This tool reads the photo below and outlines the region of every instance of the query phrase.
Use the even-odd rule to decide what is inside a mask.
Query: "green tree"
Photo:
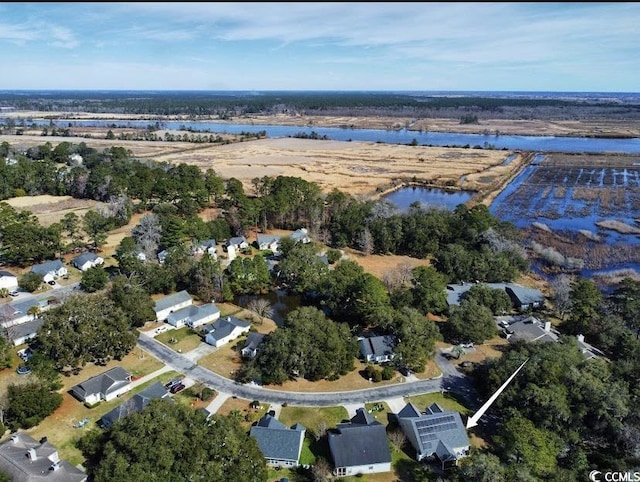
[[[94,248],[98,249],[106,243],[107,235],[110,225],[110,220],[94,210],[88,210],[83,217],[83,228]]]
[[[602,294],[593,280],[586,278],[578,278],[572,285],[570,294],[571,306],[571,312],[563,326],[570,334],[583,334],[587,335],[595,332],[595,327],[600,321],[601,316],[600,311],[604,299]]]
[[[84,271],[80,283],[81,288],[88,293],[92,293],[100,290],[104,288],[108,281],[108,272],[101,266],[94,266]]]
[[[13,346],[4,336],[0,335],[0,370],[11,367],[12,365],[12,350]]]
[[[135,278],[131,279],[125,276],[117,276],[113,280],[110,286],[107,296],[118,306],[123,310],[133,327],[142,327],[146,322],[155,320],[154,302],[139,282]]]
[[[474,301],[469,301],[463,300],[459,306],[451,306],[450,315],[444,329],[445,339],[454,344],[459,343],[473,342],[479,344],[487,340],[492,338],[498,334],[498,330],[491,311],[487,307],[480,305]]]
[[[179,403],[169,403],[163,400],[153,400],[141,413],[133,413],[102,431],[92,431],[80,440],[80,447],[85,457],[88,474],[96,482],[109,482],[114,481],[129,482],[149,480],[185,482],[193,480],[213,480],[223,482],[263,482],[267,480],[266,462],[255,440],[234,418],[215,414],[208,420],[198,411]]]
[[[105,363],[113,359],[120,359],[132,351],[136,343],[137,333],[131,326],[125,313],[112,300],[101,294],[93,295],[72,295],[60,306],[42,313],[43,325],[38,331],[38,350],[50,357],[58,370],[80,370],[87,362]]]
[[[435,355],[435,342],[441,340],[440,332],[433,321],[428,319],[417,310],[410,307],[403,307],[397,314],[397,325],[396,332],[400,341],[394,350],[400,361],[414,372],[423,372],[426,367],[426,363]]]
[[[412,269],[412,288],[413,306],[419,310],[422,314],[441,314],[447,309],[446,284],[446,280],[445,276],[437,272],[437,270],[431,266],[422,266]]]
[[[10,426],[14,430],[21,428],[28,429],[38,424],[62,404],[62,395],[49,389],[47,385],[39,381],[34,381],[25,384],[13,385],[9,385],[7,395],[8,403],[8,407],[6,411],[6,418]]]
[[[507,293],[501,289],[495,289],[484,283],[474,284],[467,292],[462,295],[463,300],[473,301],[480,305],[488,308],[495,315],[500,315],[511,311],[513,307],[512,301]]]
[[[30,271],[21,276],[18,280],[19,287],[24,290],[32,293],[38,289],[42,285],[43,281],[43,277],[41,274]]]

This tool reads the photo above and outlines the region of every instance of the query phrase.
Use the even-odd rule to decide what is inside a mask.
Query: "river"
[[[173,130],[190,129],[196,132],[227,133],[232,134],[265,132],[268,138],[280,138],[293,137],[299,134],[326,136],[329,140],[376,142],[394,144],[410,144],[416,142],[421,145],[447,147],[474,147],[512,150],[550,152],[619,153],[640,154],[640,138],[598,138],[576,137],[530,136],[483,134],[470,134],[412,131],[407,129],[393,130],[270,125],[255,125],[218,122],[181,122],[170,121],[159,123],[160,128]],[[56,123],[56,128],[64,128],[76,126],[96,126],[105,127],[109,126],[145,128],[156,123],[149,121],[61,120]],[[35,125],[50,127],[50,120],[34,120]]]

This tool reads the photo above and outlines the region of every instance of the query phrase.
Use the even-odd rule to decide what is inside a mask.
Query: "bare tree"
[[[398,450],[402,450],[407,440],[407,438],[403,431],[399,428],[395,428],[388,433],[388,438],[395,446]]]
[[[325,458],[320,457],[316,461],[312,468],[312,476],[314,482],[327,482],[332,480],[333,478],[331,470],[331,466]]]
[[[132,229],[132,236],[138,245],[142,250],[148,259],[153,257],[158,247],[162,233],[162,229],[158,215],[154,213],[149,214],[145,214],[140,220],[139,224]]]
[[[551,284],[553,290],[552,299],[555,309],[561,318],[564,319],[566,314],[571,309],[571,299],[570,294],[572,289],[573,277],[565,274],[561,274],[554,279]]]
[[[258,316],[260,320],[260,324],[262,324],[265,318],[271,318],[273,315],[273,308],[269,300],[262,298],[257,298],[250,301],[247,306],[247,309],[252,312]]]
[[[374,247],[373,238],[369,229],[365,227],[360,235],[359,240],[359,246],[362,252],[368,255],[373,253]]]
[[[413,277],[412,273],[413,267],[409,263],[403,262],[394,269],[384,273],[382,280],[388,290],[391,291],[399,288],[411,286],[411,281]]]

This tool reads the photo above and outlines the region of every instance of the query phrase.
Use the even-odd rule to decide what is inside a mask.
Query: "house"
[[[580,334],[576,336],[578,347],[581,352],[587,361],[588,360],[599,358],[606,358],[606,355],[602,351],[586,342],[584,339],[584,335]]]
[[[362,337],[359,340],[361,354],[365,362],[384,363],[392,360],[395,356],[393,350],[395,346],[395,338],[389,335],[384,336]]]
[[[276,254],[278,253],[279,245],[281,237],[277,235],[269,235],[257,234],[257,243],[258,249],[263,250],[269,250]]]
[[[42,275],[44,283],[45,282],[53,281],[60,277],[66,276],[68,273],[66,268],[63,264],[61,260],[51,260],[32,267],[31,271]]]
[[[130,390],[131,386],[132,377],[127,371],[120,367],[115,367],[72,387],[71,392],[79,400],[91,405],[96,403],[102,400],[109,401]]]
[[[514,343],[519,341],[532,342],[559,342],[559,335],[552,329],[551,322],[544,323],[534,316],[519,316],[517,317],[497,317],[498,326],[506,337],[509,342]]]
[[[505,290],[511,299],[516,309],[522,312],[528,310],[541,308],[544,304],[545,298],[542,292],[536,289],[529,288],[513,283],[506,284]]]
[[[387,438],[385,426],[379,422],[362,408],[358,408],[354,417],[347,423],[338,424],[336,428],[328,431],[328,438],[329,446],[334,465],[334,475],[343,476],[389,472],[391,468],[391,454]]]
[[[165,321],[178,329],[186,325],[192,328],[196,328],[210,322],[217,320],[220,316],[220,311],[214,304],[210,303],[201,306],[189,305],[176,311],[170,313]]]
[[[468,455],[470,443],[465,426],[462,421],[459,412],[443,410],[436,402],[428,407],[424,413],[420,412],[414,404],[408,403],[397,415],[399,425],[416,452],[416,458],[419,462],[425,459],[430,460],[438,460],[442,465],[442,469],[456,465],[460,458]]]
[[[298,467],[299,461],[305,435],[306,428],[300,424],[294,424],[291,428],[287,427],[275,418],[275,412],[270,411],[261,418],[250,430],[250,436],[255,438],[261,451],[269,466],[280,467]]]
[[[4,288],[10,291],[16,290],[18,287],[18,282],[17,277],[8,271],[0,270],[0,289]]]
[[[200,241],[195,244],[193,248],[193,254],[197,254],[201,255],[207,253],[215,259],[217,259],[216,246],[217,244],[215,239],[207,239],[209,240]]]
[[[93,267],[104,264],[104,259],[94,253],[90,252],[86,252],[75,257],[71,261],[72,265],[81,271],[85,271]]]
[[[35,319],[38,315],[52,306],[47,301],[34,298],[30,298],[25,301],[7,304],[0,306],[0,326],[7,328],[29,322]]]
[[[530,309],[536,309],[540,308],[544,305],[545,297],[539,290],[525,287],[515,283],[482,283],[492,289],[504,291],[510,298],[514,307],[520,311],[526,311]],[[464,298],[465,293],[478,283],[471,283],[463,282],[458,284],[450,284],[446,286],[447,302],[448,306],[456,306],[460,304]]]
[[[107,428],[112,424],[124,418],[130,414],[140,412],[154,399],[163,399],[173,402],[169,392],[161,382],[155,382],[154,384],[134,395],[128,400],[122,403],[106,414],[100,419],[100,423],[103,428]]]
[[[311,242],[311,239],[308,234],[308,230],[305,228],[301,228],[291,233],[290,238],[297,242],[301,242],[304,244]]]
[[[163,250],[157,253],[158,262],[163,265],[169,253],[169,251],[167,250]]]
[[[257,332],[249,332],[244,346],[241,350],[241,355],[246,358],[255,358],[260,344],[263,340],[265,335]]]
[[[10,327],[6,330],[8,337],[15,347],[30,342],[36,338],[38,330],[43,326],[44,322],[42,318],[39,317],[32,320],[16,325]]]
[[[17,432],[4,442],[0,444],[0,472],[8,476],[8,480],[15,482],[83,482],[87,481],[87,475],[68,461],[60,459],[56,447],[49,443],[46,436],[37,441],[30,436],[23,432]]]
[[[205,332],[205,342],[216,347],[221,346],[236,338],[242,334],[249,331],[251,324],[248,322],[232,316],[228,316],[220,319],[209,325],[205,325],[204,334]]]
[[[157,321],[165,321],[171,313],[177,311],[190,305],[192,305],[192,299],[188,292],[183,290],[160,299],[155,302],[154,310],[156,314]]]
[[[249,247],[249,245],[245,237],[243,236],[239,236],[237,237],[233,237],[227,240],[225,244],[225,248],[228,250],[229,247],[233,247],[236,250],[240,250],[245,249]]]

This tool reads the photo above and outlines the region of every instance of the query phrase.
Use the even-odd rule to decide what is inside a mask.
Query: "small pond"
[[[436,188],[414,187],[405,187],[384,196],[383,200],[391,202],[402,212],[407,211],[413,203],[418,202],[421,206],[426,208],[431,207],[442,208],[450,210],[454,209],[460,204],[464,204],[472,198],[474,193],[470,191],[452,191]]]
[[[263,299],[269,301],[273,310],[273,314],[271,318],[278,326],[282,326],[288,314],[289,313],[302,306],[301,295],[291,294],[284,290],[273,290],[266,294],[260,295],[243,295],[239,296],[233,300],[233,303],[244,308],[246,308],[253,299]]]

